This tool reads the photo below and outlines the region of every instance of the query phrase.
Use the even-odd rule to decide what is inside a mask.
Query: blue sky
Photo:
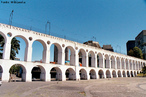
[[[7,1],[5,0],[0,0],[0,21],[2,23],[8,23],[9,17],[12,10],[14,10],[13,17],[13,21],[12,25],[28,29],[36,30],[37,31],[44,32],[45,28],[45,25],[48,20],[51,22],[51,35],[54,35],[58,37],[66,37],[66,39],[74,40],[80,42],[82,42],[90,40],[95,40],[92,36],[96,37],[96,41],[102,46],[104,44],[111,44],[114,49],[115,50],[119,52],[126,53],[126,42],[129,40],[133,40],[137,36],[139,32],[146,29],[146,0],[22,0],[26,2],[25,4],[5,4],[1,3],[1,1]],[[22,55],[18,55],[19,58]],[[23,1],[21,0],[15,0],[18,1]],[[9,1],[13,1],[11,0],[6,0]]]

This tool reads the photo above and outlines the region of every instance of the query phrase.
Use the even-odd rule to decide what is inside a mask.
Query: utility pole
[[[45,34],[47,34],[47,26],[49,23],[49,36],[50,34],[50,26],[51,24],[48,20],[45,26]]]
[[[12,12],[10,13],[9,22],[10,27],[12,24],[13,14],[14,10],[12,10]]]

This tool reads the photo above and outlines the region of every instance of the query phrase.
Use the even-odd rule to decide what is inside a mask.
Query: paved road
[[[17,82],[3,83],[1,87],[0,85],[0,97],[146,97],[146,78],[114,78],[112,79],[104,79],[94,80],[86,81],[88,80],[76,81],[69,81],[63,82],[59,81],[45,82]]]

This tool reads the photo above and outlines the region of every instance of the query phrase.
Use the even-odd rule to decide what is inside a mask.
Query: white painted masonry
[[[57,76],[56,76],[58,80],[66,81],[66,77],[65,73],[67,69],[68,69],[70,73],[69,75],[70,79],[78,80],[83,79],[89,80],[92,79],[106,78],[123,77],[133,77],[137,75],[137,73],[140,73],[141,69],[146,63],[146,61],[144,60],[129,56],[109,51],[94,47],[83,44],[68,40],[48,35],[28,30],[8,25],[4,24],[0,24],[0,34],[4,37],[5,41],[5,43],[3,53],[3,59],[0,59],[0,66],[1,70],[0,72],[0,76],[2,79],[2,81],[8,82],[9,78],[9,69],[15,64],[19,64],[23,69],[22,81],[31,82],[32,80],[32,76],[31,72],[33,68],[33,67],[37,66],[40,67],[41,71],[40,78],[44,81],[49,81],[51,80],[51,76],[50,72],[52,68],[55,68],[57,72]],[[24,61],[22,61],[10,60],[10,58],[11,40],[15,37],[20,37],[24,40],[26,44]],[[43,51],[43,58],[42,63],[36,62],[31,62],[32,58],[32,45],[35,40],[40,41],[43,46],[44,50]],[[58,51],[58,60],[57,64],[51,64],[50,61],[50,46],[53,44],[57,45]],[[65,48],[68,47],[71,51],[71,57],[70,55],[71,62],[70,66],[66,65],[65,64]],[[79,56],[78,54],[80,50],[82,53],[82,66],[79,66]],[[88,62],[89,64],[88,56],[90,52],[91,56],[91,65],[89,68]]]

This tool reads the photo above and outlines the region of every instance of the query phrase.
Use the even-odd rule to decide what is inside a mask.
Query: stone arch
[[[130,77],[130,73],[131,72],[127,71],[127,77]]]
[[[40,65],[37,65],[33,67],[31,71],[32,77],[32,81],[46,81],[46,71],[44,67]]]
[[[95,55],[93,51],[90,51],[88,54],[88,66],[91,67],[95,67]]]
[[[132,60],[129,61],[130,69],[131,71],[132,69]]]
[[[99,68],[103,68],[103,55],[100,53],[98,53],[97,56],[97,63]]]
[[[5,43],[7,42],[7,37],[4,33],[0,31],[0,36],[1,34],[4,39]]]
[[[87,80],[87,71],[84,69],[80,69],[79,73],[80,77],[80,80]]]
[[[75,66],[75,51],[73,47],[69,46],[68,45],[65,49],[65,64],[68,65]]]
[[[113,69],[112,74],[113,78],[116,78],[117,76],[115,69],[114,71]]]
[[[0,66],[0,80],[2,80],[3,69],[1,65]]]
[[[8,81],[18,81],[16,82],[22,81],[26,81],[26,75],[27,71],[25,65],[21,64],[17,63],[19,64],[14,64],[9,67],[9,71],[10,75],[9,77],[11,77],[8,79],[12,79]],[[17,72],[13,70],[14,67],[19,68]]]
[[[11,38],[13,39],[15,37],[19,37],[23,39],[25,42],[27,48],[29,43],[28,40],[25,36],[20,35],[16,35]]]
[[[12,47],[12,42],[14,38],[18,40],[20,43],[19,42],[20,47],[19,54],[21,54],[21,57],[20,55],[17,59],[17,56],[15,60],[20,61],[21,60],[22,61],[26,61],[27,54],[27,50],[29,43],[26,37],[21,35],[16,35],[12,37],[11,40],[11,49]],[[24,44],[23,42],[24,40]],[[10,53],[11,53],[11,52],[10,51]]]
[[[62,81],[62,72],[60,68],[58,67],[52,67],[50,71],[50,75],[51,81],[55,81],[53,80],[58,81]]]
[[[76,72],[71,68],[67,68],[69,69],[66,69],[65,76],[66,74],[66,80],[76,80]]]
[[[118,57],[116,58],[117,62],[117,69],[120,69],[120,58]]]
[[[109,57],[106,53],[105,57],[104,62],[105,60],[104,64],[105,62],[105,68],[110,68],[109,62],[110,60],[109,61]]]
[[[119,69],[117,73],[118,75],[118,77],[122,77],[121,71]]]
[[[110,61],[111,59],[111,68],[114,69],[115,69],[115,57],[113,56],[112,55]]]
[[[122,73],[124,78],[125,76],[126,78],[126,72],[124,71]]]
[[[106,70],[106,78],[111,78],[111,74],[109,70]]]
[[[100,79],[105,78],[104,75],[104,74],[103,70],[99,70],[98,73]]]
[[[90,77],[90,79],[96,79],[96,71],[93,69],[91,69],[89,73]]]
[[[82,66],[86,67],[86,53],[84,49],[80,49],[78,54],[79,56],[79,62],[80,66]]]
[[[37,56],[41,56],[39,58],[41,59],[36,59],[36,58],[32,61],[37,61],[38,63],[38,61],[42,63],[45,63],[46,59],[46,52],[47,46],[45,42],[43,40],[39,39],[35,39],[32,43],[32,60],[34,56],[35,57],[34,53],[35,55],[36,53],[37,52]],[[33,48],[34,45],[37,45],[35,46],[40,45],[39,50],[38,51],[34,52],[35,49],[39,49],[37,48]],[[40,49],[40,48],[41,48],[41,52]],[[42,47],[44,48],[42,48],[40,47]],[[37,44],[37,42],[38,42],[38,43]]]
[[[49,63],[57,64],[61,64],[62,62],[62,55],[63,51],[62,53],[62,48],[60,44],[56,43],[52,43],[50,47],[50,60],[53,61]],[[51,60],[51,58],[52,58],[52,59]]]
[[[121,68],[124,69],[125,69],[125,65],[124,58],[122,58],[121,61]]]
[[[125,69],[128,69],[128,59],[125,59]],[[126,72],[126,71],[125,70],[125,72]]]

